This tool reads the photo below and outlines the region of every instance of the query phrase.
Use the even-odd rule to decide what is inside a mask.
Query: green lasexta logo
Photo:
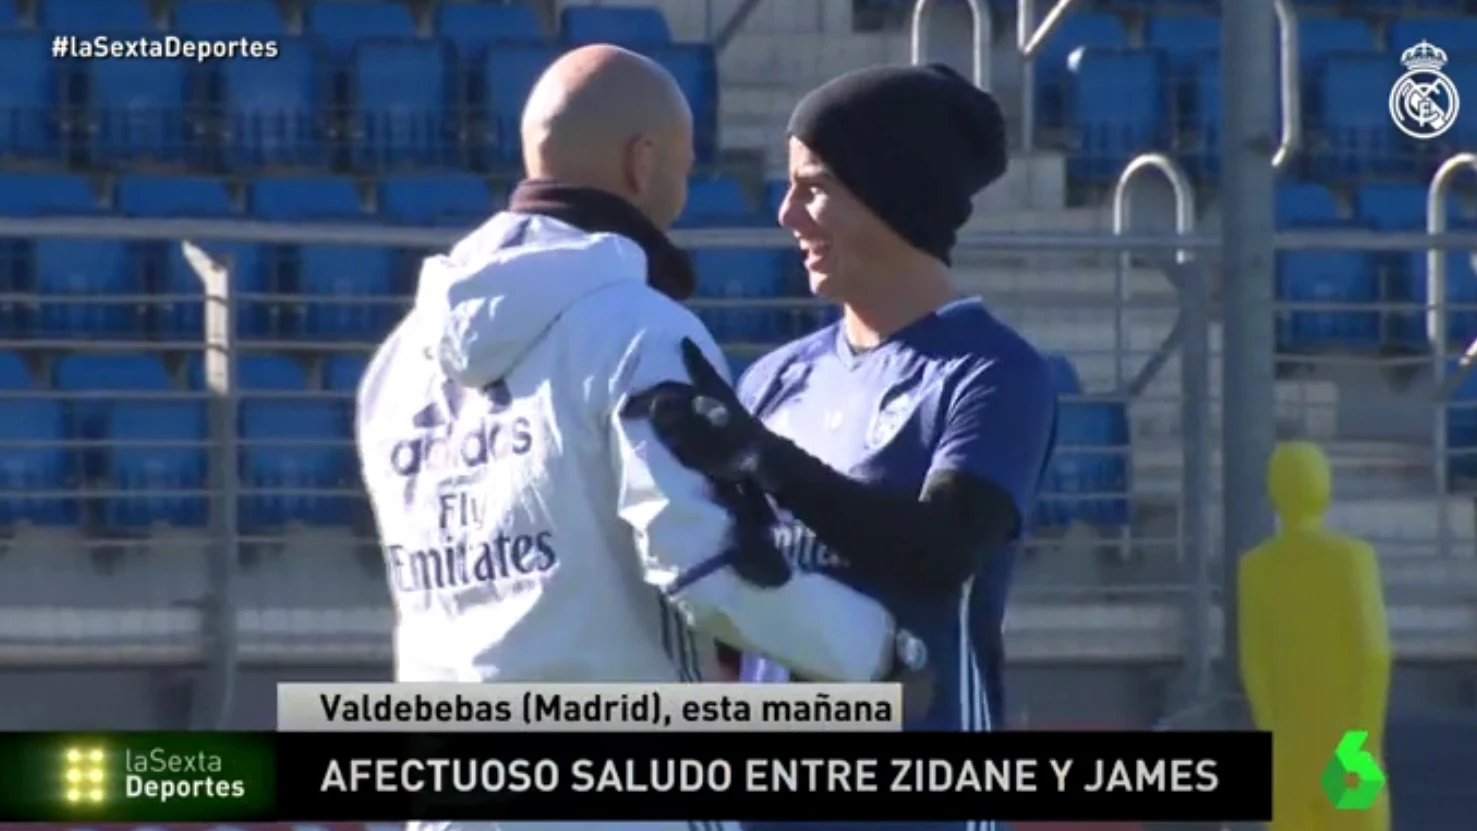
[[[1366,810],[1372,806],[1386,783],[1386,777],[1373,755],[1363,749],[1368,733],[1364,731],[1349,731],[1344,734],[1323,774],[1322,785],[1335,808],[1339,810]],[[1351,776],[1359,781],[1357,785],[1350,785]]]

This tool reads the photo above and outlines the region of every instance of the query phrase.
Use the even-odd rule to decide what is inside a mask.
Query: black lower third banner
[[[1257,821],[1271,817],[1271,739],[1261,733],[1021,733],[991,734],[740,734],[644,733],[450,735],[282,734],[277,759],[277,815],[297,820],[382,820],[415,818],[457,820],[940,820]]]
[[[0,822],[151,823],[203,822],[473,820],[634,820],[959,821],[987,819],[1082,821],[1261,821],[1271,817],[1272,738],[1263,733],[1078,733],[1024,732],[989,734],[869,733],[337,733],[134,733],[84,734],[0,733]]]

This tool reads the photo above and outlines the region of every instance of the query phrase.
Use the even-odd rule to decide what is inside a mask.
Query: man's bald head
[[[628,199],[662,228],[673,222],[685,203],[686,179],[692,164],[692,118],[689,106],[676,80],[663,67],[638,54],[614,46],[601,44],[577,48],[558,59],[541,77],[532,90],[522,116],[521,135],[526,173],[531,178],[544,178],[607,190]]]

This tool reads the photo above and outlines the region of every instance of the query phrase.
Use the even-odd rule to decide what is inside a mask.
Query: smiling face
[[[812,292],[837,302],[844,302],[849,288],[864,279],[868,265],[884,261],[887,247],[895,235],[827,169],[823,161],[804,144],[793,137],[789,140],[789,187],[778,213],[779,224],[792,232],[802,252]]]

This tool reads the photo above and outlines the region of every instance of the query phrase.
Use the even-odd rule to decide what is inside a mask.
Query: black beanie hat
[[[1004,174],[1008,163],[1004,117],[995,99],[943,64],[920,66],[881,66],[849,72],[813,90],[798,102],[787,131],[823,160],[831,172],[890,228],[915,247],[948,264],[957,233],[971,215],[973,196]]]

